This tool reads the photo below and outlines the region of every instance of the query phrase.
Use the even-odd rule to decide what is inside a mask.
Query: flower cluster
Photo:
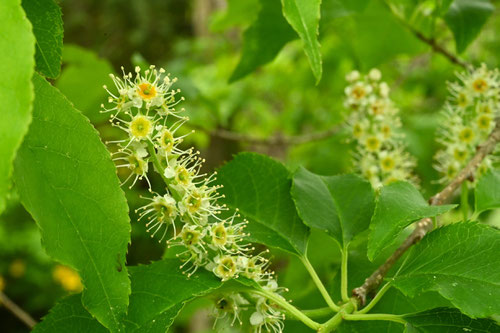
[[[184,263],[180,266],[188,277],[202,267],[212,272],[223,281],[243,276],[258,283],[264,288],[275,286],[273,291],[279,291],[272,272],[268,271],[269,261],[261,254],[253,254],[255,249],[245,242],[247,221],[237,222],[240,216],[237,211],[233,215],[228,214],[226,207],[217,203],[222,196],[218,193],[219,185],[212,185],[216,174],[208,175],[199,171],[204,161],[192,148],[183,150],[180,145],[186,135],[177,135],[178,130],[189,118],[182,116],[183,109],[177,110],[176,106],[183,98],[175,98],[180,91],[171,87],[176,80],[169,77],[163,69],[158,70],[152,66],[142,74],[138,66],[134,75],[123,72],[123,77],[111,76],[117,92],[112,92],[105,86],[110,96],[108,100],[109,107],[102,106],[102,112],[111,114],[110,121],[112,125],[124,131],[126,135],[124,139],[110,142],[117,145],[117,150],[113,155],[118,168],[126,168],[130,173],[123,184],[131,181],[131,187],[139,180],[145,179],[152,194],[147,203],[136,211],[139,215],[139,220],[146,220],[147,232],[152,232],[151,238],[158,234],[160,242],[168,235],[172,235],[167,242],[168,247],[178,246],[182,248],[176,256]],[[281,332],[283,315],[266,299],[252,294],[252,299],[257,309],[250,321],[256,332],[273,327],[276,332]],[[216,306],[219,312],[233,312],[233,323],[239,316],[244,298],[240,294],[225,296],[224,302],[218,302]],[[158,172],[166,184],[164,193],[154,193],[147,175],[150,170]]]
[[[414,158],[407,153],[403,141],[403,136],[398,129],[402,126],[397,115],[398,111],[389,96],[389,87],[386,82],[381,82],[381,71],[373,69],[363,78],[358,71],[351,72],[345,77],[349,84],[345,89],[345,107],[351,111],[348,124],[353,140],[356,144],[354,155],[356,169],[371,182],[374,188],[399,180],[415,180],[411,173],[416,163]]]
[[[500,114],[500,74],[498,70],[489,70],[484,64],[478,68],[471,68],[466,72],[457,74],[458,82],[449,83],[448,87],[451,97],[443,111],[444,119],[438,133],[438,141],[442,146],[435,156],[436,162],[435,168],[440,172],[441,176],[440,182],[446,183],[453,179],[475,153],[476,147],[488,137],[495,125],[495,120]],[[498,161],[498,155],[493,154],[485,157],[478,169],[479,174],[483,173],[494,163]]]

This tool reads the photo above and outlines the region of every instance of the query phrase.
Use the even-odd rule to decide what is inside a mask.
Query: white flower
[[[368,75],[369,79],[375,81],[379,81],[381,78],[381,73],[379,69],[374,68],[372,69],[371,69]]]

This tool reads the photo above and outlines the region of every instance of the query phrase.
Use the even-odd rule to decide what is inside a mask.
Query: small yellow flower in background
[[[3,291],[5,287],[5,281],[3,277],[4,276],[0,276],[0,291]]]
[[[25,275],[26,269],[26,265],[23,259],[16,259],[10,264],[9,269],[9,273],[12,277],[16,278],[20,278]]]
[[[53,271],[53,276],[54,280],[58,282],[66,291],[74,292],[78,292],[82,290],[82,286],[80,278],[78,274],[72,269],[66,266],[61,265],[57,265]]]

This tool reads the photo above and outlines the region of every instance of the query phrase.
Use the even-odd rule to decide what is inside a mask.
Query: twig
[[[450,52],[440,45],[438,44],[434,38],[429,38],[424,35],[419,31],[415,30],[415,29],[408,25],[407,24],[408,29],[412,32],[414,33],[417,38],[430,46],[435,52],[439,53],[447,58],[453,63],[458,65],[466,69],[467,69],[468,65],[466,62],[460,59],[455,55]]]
[[[352,292],[353,296],[357,298],[361,305],[365,306],[367,294],[376,289],[381,283],[387,273],[401,256],[414,244],[420,241],[427,233],[433,229],[433,224],[431,218],[425,218],[417,222],[417,226],[414,230],[399,247],[372,275],[367,278],[362,286],[355,288]],[[495,149],[496,144],[500,141],[500,118],[497,118],[495,127],[485,142],[478,147],[475,155],[453,180],[441,191],[429,199],[430,205],[440,205],[450,198],[454,192],[458,189],[465,180],[473,178],[475,172],[482,160]]]
[[[286,136],[281,134],[277,134],[266,138],[261,138],[246,134],[231,131],[224,129],[218,129],[210,131],[200,126],[193,126],[197,129],[216,137],[232,141],[242,142],[254,145],[264,145],[283,146],[298,145],[321,140],[328,138],[338,133],[340,126],[336,126],[321,132],[305,134],[293,136]]]
[[[383,0],[382,2],[387,6],[392,13],[400,22],[404,26],[420,40],[428,45],[432,48],[434,52],[441,54],[453,63],[467,69],[468,63],[462,60],[447,50],[442,46],[438,44],[434,38],[430,38],[426,36],[421,32],[412,27],[394,8],[395,7]]]
[[[5,307],[7,309],[19,319],[27,326],[31,329],[35,326],[37,322],[27,313],[16,304],[6,295],[2,292],[0,290],[0,304],[3,304]]]

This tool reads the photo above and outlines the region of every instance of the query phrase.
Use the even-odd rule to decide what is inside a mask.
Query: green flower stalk
[[[448,89],[451,97],[442,111],[443,120],[439,129],[437,141],[442,147],[435,155],[436,162],[435,167],[441,174],[440,183],[449,183],[465,165],[474,154],[478,145],[486,140],[495,126],[495,118],[500,117],[500,79],[498,70],[489,70],[484,64],[478,68],[470,68],[465,72],[457,74],[459,81],[448,84]],[[482,174],[498,162],[498,156],[499,148],[497,147],[493,154],[487,156],[482,162],[476,173],[475,178]]]
[[[246,220],[239,221],[241,216],[237,212],[223,219],[220,214],[227,209],[224,205],[219,205],[217,201],[223,197],[218,193],[219,185],[214,185],[216,174],[209,175],[199,172],[204,161],[192,148],[183,150],[180,146],[185,136],[176,135],[181,126],[189,120],[176,105],[184,98],[177,98],[180,89],[171,89],[177,79],[170,79],[163,69],[158,70],[152,66],[142,74],[140,68],[136,66],[135,75],[123,72],[122,78],[111,75],[115,88],[114,92],[105,87],[109,94],[108,107],[102,106],[102,113],[109,113],[111,125],[125,131],[125,138],[108,143],[116,144],[118,149],[113,155],[118,168],[127,168],[130,173],[123,183],[131,182],[130,188],[142,179],[147,181],[152,197],[143,198],[149,202],[136,211],[139,215],[139,221],[145,220],[147,231],[152,232],[151,237],[158,235],[160,243],[167,237],[168,247],[178,246],[183,248],[177,255],[182,262],[181,268],[189,278],[200,268],[208,269],[224,282],[242,276],[255,281],[261,290],[276,293],[285,289],[279,288],[272,272],[268,270],[269,262],[262,254],[253,254],[254,250],[245,239],[249,235],[244,231],[247,224]],[[214,310],[218,318],[233,316],[231,323],[240,322],[240,311],[254,309],[249,319],[255,332],[267,331],[282,332],[284,315],[276,304],[261,295],[250,292],[246,298],[239,294],[224,295],[222,300],[217,301]],[[164,193],[153,193],[147,173],[152,170],[160,174],[165,183]]]
[[[412,172],[416,164],[415,159],[405,150],[404,137],[400,130],[401,122],[397,115],[399,111],[395,106],[389,95],[390,89],[387,83],[380,81],[382,76],[379,70],[373,69],[363,78],[358,71],[351,72],[345,77],[349,84],[345,89],[346,98],[344,105],[351,113],[347,122],[352,138],[356,145],[354,153],[354,165],[356,170],[372,183],[373,188],[377,188],[395,181],[402,180],[417,181]]]

